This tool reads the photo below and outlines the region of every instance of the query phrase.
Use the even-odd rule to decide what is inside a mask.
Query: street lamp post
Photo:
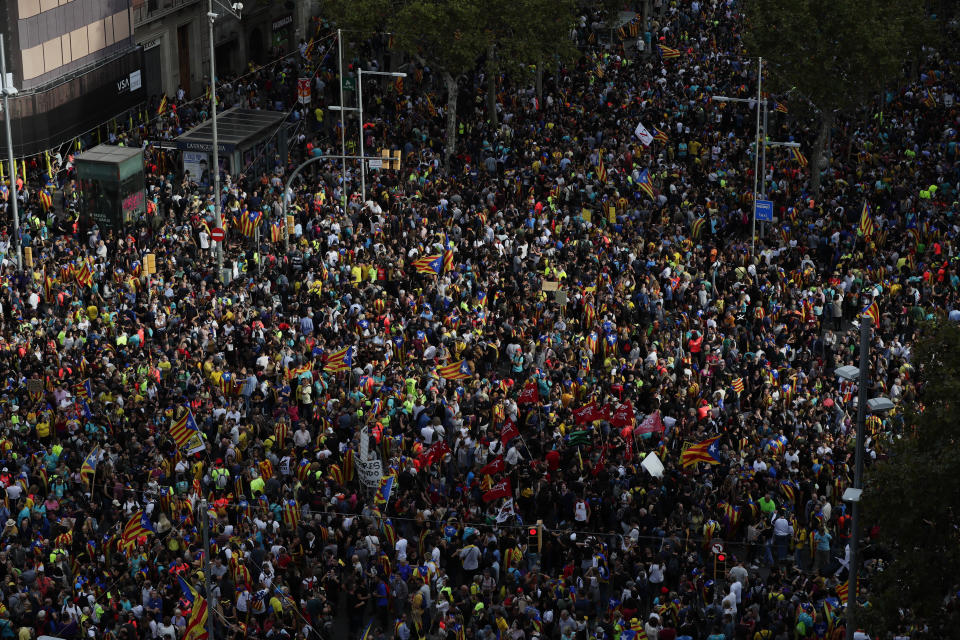
[[[358,159],[362,162],[371,158],[365,158],[362,156],[354,156],[343,154],[338,155],[323,155],[315,156],[304,161],[293,171],[285,184],[281,199],[282,209],[282,213],[285,229],[288,207],[288,202],[290,198],[290,188],[296,178],[306,166],[318,161],[336,159],[341,159],[345,162],[349,159]],[[287,248],[289,251],[289,231],[287,231]]]
[[[209,0],[209,9],[207,13],[209,25],[211,113],[212,135],[212,149],[215,223],[217,227],[224,230],[224,240],[217,243],[217,265],[220,278],[223,280],[223,247],[227,240],[222,218],[220,186],[220,173],[218,139],[215,53],[214,24],[219,15],[213,11],[214,7],[214,0]],[[228,7],[217,0],[217,5],[235,18],[240,19],[243,3],[235,2]]]
[[[374,75],[404,78],[408,75],[402,72],[392,72],[366,71],[358,67],[358,79],[357,83],[358,97],[360,147],[359,147],[361,159],[365,154],[363,107],[362,90],[364,75]],[[365,160],[361,160],[361,201],[364,205],[366,201],[365,179],[366,165]]]
[[[9,106],[8,96],[17,94],[17,89],[13,86],[12,74],[8,77],[6,70],[5,52],[3,35],[0,33],[0,79],[2,83],[3,105],[8,157],[10,167],[11,183],[9,201],[13,219],[13,243],[16,249],[16,267],[18,272],[22,270],[22,249],[19,231],[19,216],[17,195],[18,191],[16,182],[17,178],[16,165],[12,140],[11,120],[12,116]]]
[[[778,147],[799,148],[801,144],[794,142],[771,142],[767,140],[767,123],[768,101],[761,98],[759,87],[761,82],[758,77],[758,98],[738,98],[723,96],[712,96],[711,100],[715,102],[739,102],[752,104],[756,103],[758,108],[757,117],[756,140],[754,148],[755,157],[754,200],[752,219],[751,248],[751,257],[755,252],[756,226],[756,203],[758,199],[762,199],[766,197],[765,185],[766,147]],[[763,124],[761,130],[761,114],[759,110],[761,103],[763,108],[762,120]],[[762,168],[763,176],[759,175]],[[759,189],[759,198],[756,195]]]
[[[853,640],[855,629],[855,608],[857,596],[859,567],[859,525],[860,499],[863,489],[863,461],[866,412],[878,413],[890,410],[894,404],[888,399],[882,397],[867,399],[870,383],[869,352],[872,333],[871,320],[869,316],[863,315],[860,320],[860,346],[859,367],[849,366],[840,367],[834,371],[838,377],[847,381],[856,381],[858,385],[858,397],[855,444],[855,467],[853,487],[845,492],[845,498],[851,502],[852,517],[850,543],[850,557],[848,571],[848,599],[846,605],[846,640]]]

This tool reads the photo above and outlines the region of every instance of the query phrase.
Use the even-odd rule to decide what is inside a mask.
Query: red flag
[[[632,403],[628,400],[617,408],[610,420],[611,426],[620,427],[632,426],[635,418]]]
[[[532,380],[526,383],[517,400],[517,404],[533,404],[539,402],[540,398],[537,383]]]
[[[509,479],[504,479],[496,484],[481,496],[484,502],[489,502],[498,499],[512,497],[512,487]]]
[[[424,456],[424,461],[427,467],[431,465],[438,460],[442,460],[445,455],[450,452],[449,446],[447,444],[444,440],[440,440],[433,444],[426,452]]]
[[[508,420],[504,425],[501,431],[501,441],[504,446],[511,440],[519,436],[520,434],[518,428],[513,420]]]
[[[660,411],[655,411],[647,416],[635,431],[635,434],[641,434],[659,432],[663,432],[665,427],[660,415]]]
[[[606,457],[607,447],[605,446],[601,448],[600,455],[597,462],[591,470],[591,476],[597,476],[605,464],[605,459]]]
[[[604,415],[604,408],[594,401],[573,411],[574,422],[578,425],[603,419]]]
[[[479,470],[479,475],[492,475],[503,472],[505,469],[505,462],[502,455],[496,457]]]

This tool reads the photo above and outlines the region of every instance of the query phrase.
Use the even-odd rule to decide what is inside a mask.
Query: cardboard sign
[[[542,286],[542,291],[559,291],[559,281],[543,281]]]
[[[662,477],[664,469],[664,466],[655,453],[651,452],[646,455],[640,465],[649,472],[653,477],[658,478]]]

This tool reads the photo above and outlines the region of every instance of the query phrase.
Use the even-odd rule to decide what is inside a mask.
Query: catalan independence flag
[[[637,183],[639,188],[642,190],[652,199],[654,198],[654,191],[652,182],[649,175],[649,171],[647,169],[643,169],[640,174]]]
[[[667,59],[671,59],[680,57],[681,53],[679,50],[664,46],[660,44],[659,49],[662,58]]]
[[[654,127],[654,140],[663,143],[667,143],[669,139],[667,132],[656,127]]]
[[[162,115],[167,111],[168,100],[166,95],[163,95],[158,107],[157,111],[157,115]]]
[[[440,274],[443,268],[443,255],[439,254],[422,257],[414,261],[412,264],[417,273],[433,275],[437,275]]]
[[[327,359],[324,365],[324,371],[332,373],[348,370],[353,365],[353,346],[349,347],[344,347],[330,354]]]
[[[79,399],[88,400],[93,396],[90,379],[88,378],[74,386],[74,393]]]
[[[89,483],[89,478],[94,475],[99,460],[100,448],[99,446],[95,446],[94,448],[83,461],[80,472],[81,478],[84,483]]]
[[[682,452],[680,461],[682,466],[685,468],[696,465],[699,461],[711,465],[720,463],[718,443],[720,436],[715,436],[691,446]]]
[[[74,270],[74,277],[79,284],[86,287],[92,286],[93,277],[89,266],[85,261],[81,267]]]
[[[208,617],[207,602],[206,598],[201,598],[195,589],[184,581],[182,577],[178,577],[181,589],[186,599],[193,605],[183,638],[183,640],[203,640],[208,638]]]
[[[137,544],[138,538],[156,532],[151,522],[143,510],[137,510],[130,519],[125,526],[121,538],[120,545],[123,550],[128,551]]]
[[[836,591],[839,599],[841,603],[845,604],[848,602],[849,594],[849,580],[836,586]]]
[[[797,162],[802,168],[808,166],[808,161],[804,154],[794,147],[790,147],[788,150],[793,160]]]
[[[605,183],[607,182],[607,172],[604,165],[603,154],[603,150],[601,150],[599,156],[598,163],[596,166],[597,178],[600,182]]]
[[[788,113],[788,111],[787,106],[782,103],[774,101],[774,110],[777,112],[784,113]]]
[[[880,323],[880,313],[878,304],[876,300],[874,300],[862,310],[862,316],[871,318],[874,327],[879,327]]]
[[[190,438],[198,432],[198,427],[191,411],[188,410],[183,416],[173,422],[170,428],[170,434],[176,443],[178,448],[186,445]]]
[[[443,378],[449,380],[461,380],[470,378],[472,375],[469,364],[465,359],[460,361],[438,367],[436,370],[438,375]]]
[[[705,217],[697,217],[691,225],[691,237],[695,240],[699,239],[705,224]]]
[[[244,210],[240,217],[239,225],[241,233],[248,237],[253,237],[257,230],[263,222],[263,212]]]
[[[864,237],[868,237],[873,233],[874,227],[874,223],[871,212],[871,208],[867,202],[864,202],[860,219],[859,228]]]
[[[742,376],[732,380],[732,387],[735,392],[739,395],[743,392],[745,388]]]

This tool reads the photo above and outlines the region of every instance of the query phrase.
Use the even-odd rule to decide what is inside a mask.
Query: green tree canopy
[[[851,112],[871,101],[883,87],[894,84],[908,67],[905,62],[917,55],[929,31],[922,0],[747,0],[745,10],[746,21],[745,44],[750,55],[763,57],[777,72],[771,76],[773,89],[795,89],[811,102],[820,126],[820,132],[812,153],[811,170],[814,192],[819,188],[819,169],[824,146],[836,112]]]
[[[576,50],[569,36],[576,19],[575,0],[334,0],[328,7],[333,18],[343,27],[370,32],[388,32],[392,34],[394,45],[416,60],[428,65],[443,78],[447,92],[447,121],[446,154],[448,158],[454,151],[456,140],[457,81],[460,76],[475,69],[486,55],[488,74],[506,73],[513,74],[525,73],[530,65],[547,66],[572,56]]]
[[[960,620],[960,612],[955,605],[949,614],[943,604],[960,590],[960,454],[960,430],[957,419],[957,401],[960,396],[960,328],[955,323],[945,322],[930,328],[913,351],[919,391],[915,402],[907,407],[903,437],[893,444],[888,457],[868,469],[864,491],[865,531],[876,524],[879,533],[875,541],[889,560],[870,576],[868,598],[872,606],[857,617],[877,632],[896,630],[902,610],[907,610],[930,626],[933,637],[955,636]]]

